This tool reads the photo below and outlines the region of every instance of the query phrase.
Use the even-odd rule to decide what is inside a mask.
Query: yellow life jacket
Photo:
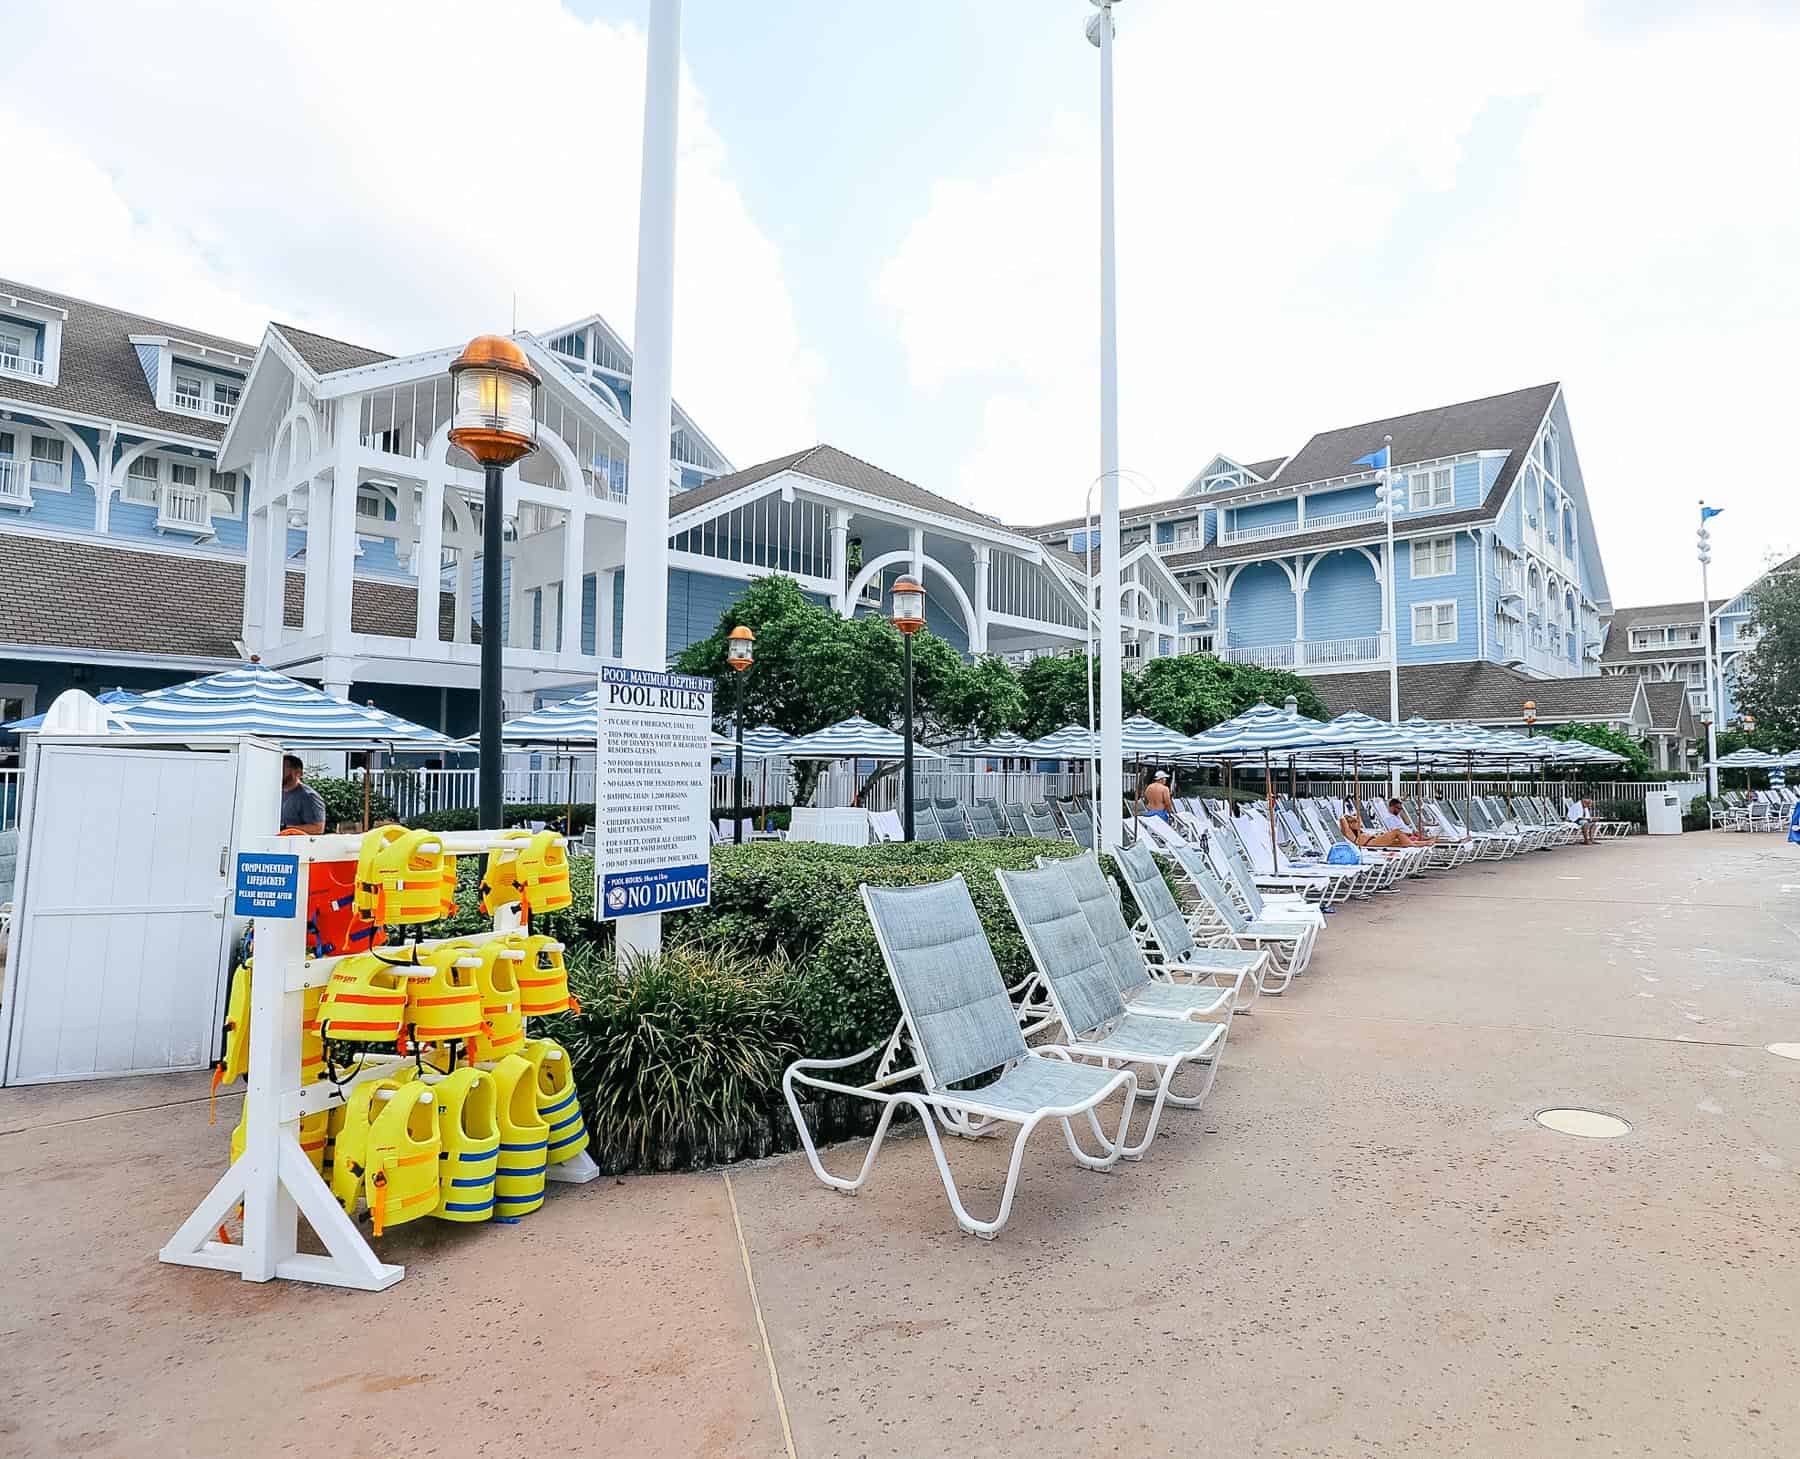
[[[445,918],[454,916],[458,909],[457,898],[458,884],[458,865],[456,856],[444,854],[441,859],[441,870],[439,916]]]
[[[500,1140],[495,1080],[489,1072],[466,1066],[434,1084],[438,1121],[442,1145],[438,1201],[431,1214],[441,1219],[462,1222],[486,1221],[493,1215]]]
[[[524,1042],[524,1023],[517,977],[518,962],[507,954],[518,952],[504,939],[496,938],[478,946],[479,965],[475,977],[481,994],[481,1032],[469,1047],[470,1055],[478,1062],[493,1061],[519,1049]]]
[[[248,960],[233,969],[228,992],[224,1047],[215,1084],[234,1082],[247,1076],[249,1051],[250,994],[252,962]]]
[[[438,1203],[441,1141],[435,1092],[423,1082],[415,1079],[403,1084],[386,1102],[377,1097],[367,1136],[364,1185],[375,1237],[383,1235],[385,1228],[432,1214]]]
[[[518,856],[531,839],[532,833],[525,829],[515,828],[500,832],[501,843],[488,851],[481,883],[480,911],[485,915],[492,915],[503,907],[518,904],[522,898],[517,878]]]
[[[531,1062],[520,1054],[510,1054],[498,1061],[493,1071],[500,1136],[494,1214],[499,1219],[513,1219],[538,1209],[543,1204],[547,1159],[548,1127],[537,1113],[536,1082]]]
[[[466,941],[456,940],[426,948],[420,953],[421,965],[433,969],[430,978],[407,978],[405,1020],[416,1043],[437,1043],[455,1039],[473,1039],[480,1035],[483,1015],[482,994],[473,968],[457,964],[477,960],[479,951]]]
[[[535,833],[516,859],[514,872],[524,911],[530,914],[567,908],[572,902],[567,854],[561,837],[553,831],[546,830]]]
[[[304,1086],[327,1077],[322,1034],[320,1027],[320,1013],[324,992],[324,987],[310,987],[303,992],[301,1051],[301,1079]]]
[[[370,1130],[375,1111],[374,1100],[378,1090],[398,1091],[404,1083],[400,1078],[364,1081],[351,1089],[342,1107],[335,1138],[330,1182],[333,1193],[348,1214],[354,1216],[367,1167]]]
[[[538,1114],[547,1124],[547,1162],[552,1165],[562,1163],[585,1151],[589,1142],[573,1079],[571,1062],[564,1047],[552,1039],[534,1039],[527,1042],[525,1056],[534,1066],[536,1081]]]
[[[579,1005],[570,994],[562,944],[548,936],[521,934],[510,935],[506,942],[525,955],[516,975],[523,1013],[528,1017],[544,1016],[573,1009],[579,1013]]]
[[[251,962],[248,958],[244,963],[235,966],[229,978],[222,1056],[214,1063],[209,1092],[209,1125],[216,1123],[216,1097],[221,1085],[246,1077],[248,1068]]]
[[[343,958],[336,964],[325,987],[319,1009],[320,1039],[375,1043],[395,1043],[401,1035],[405,1024],[408,975],[379,954],[367,953]]]
[[[422,850],[423,846],[442,843],[438,833],[386,825],[364,834],[358,860],[355,909],[381,926],[435,921],[441,916],[444,902],[443,852]]]

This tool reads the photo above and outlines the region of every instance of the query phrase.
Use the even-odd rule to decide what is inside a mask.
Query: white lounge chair
[[[1123,1149],[1125,1159],[1141,1159],[1153,1142],[1165,1103],[1198,1109],[1210,1091],[1228,1037],[1231,995],[1226,993],[1221,1017],[1209,1022],[1162,1018],[1128,1011],[1101,950],[1062,873],[1052,866],[1030,871],[996,870],[996,876],[1064,1033],[1062,1045],[1074,1055],[1108,1069],[1138,1064],[1156,1072],[1156,1088],[1141,1137]],[[1177,1093],[1173,1085],[1179,1073],[1190,1066],[1203,1071],[1199,1089]]]
[[[1195,931],[1222,926],[1237,945],[1248,942],[1272,954],[1272,976],[1265,976],[1264,991],[1276,994],[1284,990],[1290,978],[1306,971],[1322,922],[1252,920],[1240,913],[1204,858],[1193,848],[1181,848],[1175,855],[1176,864],[1198,892],[1205,909]],[[1269,986],[1275,977],[1280,977],[1280,987]]]
[[[1122,1157],[1137,1090],[1135,1074],[1082,1064],[1060,1047],[1029,1048],[962,877],[908,888],[860,888],[900,1007],[900,1019],[889,1040],[844,1059],[799,1059],[784,1074],[783,1092],[813,1172],[827,1187],[851,1195],[865,1185],[895,1112],[904,1106],[919,1114],[949,1203],[960,1228],[985,1239],[995,1237],[1009,1219],[1027,1139],[1046,1119],[1060,1121],[1070,1153],[1087,1169],[1108,1170]],[[797,1087],[871,1100],[883,1109],[860,1169],[852,1180],[833,1175],[823,1167],[798,1102]],[[991,1133],[1001,1124],[1018,1126],[996,1217],[983,1221],[967,1212],[946,1160],[937,1127],[939,1118],[954,1132],[972,1137]],[[1115,1137],[1108,1139],[1093,1111],[1118,1092],[1126,1097]],[[856,1086],[820,1076],[878,1059],[872,1081]],[[1092,1156],[1078,1143],[1071,1120],[1084,1115],[1103,1152]],[[956,1089],[958,1083],[997,1072],[998,1077],[978,1089]],[[896,1088],[915,1079],[923,1086],[919,1091]]]

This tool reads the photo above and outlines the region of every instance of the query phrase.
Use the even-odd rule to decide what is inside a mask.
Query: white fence
[[[0,769],[0,831],[10,830],[18,826],[22,773],[21,769]]]
[[[1420,782],[1408,771],[1402,775],[1402,793],[1411,797],[1422,785],[1435,798],[1461,798],[1470,793],[1483,796],[1531,795],[1539,791],[1565,799],[1581,790],[1596,800],[1642,801],[1652,792],[1678,793],[1685,801],[1705,793],[1705,782],[1649,781],[1588,781],[1551,775],[1542,784],[1531,778],[1498,779],[1477,777],[1472,779],[1427,776]],[[1300,784],[1302,794],[1341,797],[1353,794],[1350,778],[1322,779],[1301,775]],[[1363,797],[1379,794],[1388,783],[1385,770],[1377,768],[1363,775],[1359,783]],[[1254,791],[1262,789],[1263,781],[1260,766],[1254,773],[1241,774],[1234,782],[1237,788]],[[1286,794],[1290,785],[1287,777],[1278,770],[1275,779],[1278,793]]]
[[[957,799],[965,805],[978,798],[1025,804],[1070,796],[1077,790],[1078,774],[944,768],[936,762],[915,763],[915,795]],[[882,763],[879,775],[873,762],[860,762],[860,772],[848,762],[834,762],[821,774],[811,803],[825,809],[856,804],[871,810],[900,809],[902,794],[902,777],[899,764]]]

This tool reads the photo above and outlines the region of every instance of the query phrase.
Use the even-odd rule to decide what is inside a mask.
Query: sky
[[[1503,8],[1376,0],[1366,4],[1119,0],[1116,49],[1121,462],[1128,501],[1174,495],[1215,452],[1252,460],[1296,452],[1311,432],[1560,379],[1615,604],[1696,598],[1696,500],[1715,503],[1713,582],[1732,589],[1800,545],[1796,468],[1782,435],[1800,373],[1800,4],[1743,0],[1517,0]],[[3,257],[6,274],[211,332],[255,340],[272,318],[402,354],[511,324],[543,329],[598,311],[631,334],[646,0],[328,0],[247,6],[228,0],[11,0],[0,62],[0,142],[19,202]],[[1076,515],[1098,469],[1098,69],[1085,0],[948,0],[901,6],[866,0],[685,0],[677,242],[675,394],[738,466],[823,440],[1015,523]]]

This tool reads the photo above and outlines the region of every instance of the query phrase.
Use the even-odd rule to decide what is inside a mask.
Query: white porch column
[[[333,489],[331,479],[315,475],[308,484],[304,585],[303,634],[309,638],[324,633],[330,586],[330,543]]]
[[[465,543],[455,548],[455,572],[453,640],[458,643],[468,644],[473,642],[472,574],[474,553],[472,545]]]
[[[1302,559],[1296,557],[1292,588],[1295,604],[1296,625],[1295,630],[1295,663],[1297,667],[1303,661],[1303,651],[1301,647],[1305,639],[1304,613],[1307,581],[1307,573]]]
[[[530,626],[520,554],[515,550],[511,562],[511,570],[506,582],[507,618],[507,633],[505,641],[511,649],[530,649]]]
[[[99,467],[98,478],[92,483],[95,493],[95,531],[104,535],[109,529],[111,496],[114,483],[117,435],[116,428],[109,427],[101,433],[95,459]]]
[[[286,576],[289,504],[286,497],[272,499],[267,506],[268,531],[264,543],[266,554],[256,575],[257,586],[263,598],[263,634],[261,645],[265,651],[279,647],[285,632],[286,606]]]
[[[560,647],[562,653],[579,654],[582,615],[581,610],[585,540],[586,509],[579,479],[571,491],[572,498],[565,526],[562,560],[562,575],[559,608],[561,628]]]
[[[444,480],[434,472],[427,477],[422,493],[413,562],[417,585],[415,639],[429,645],[439,643],[442,541],[442,529],[444,509]]]
[[[988,649],[989,586],[993,548],[985,544],[973,546],[974,568],[974,592],[973,597],[974,621],[970,629],[970,651],[973,655],[986,653]]]
[[[924,562],[923,529],[914,527],[909,532],[910,571],[914,581],[924,585]]]
[[[615,660],[614,649],[616,628],[615,624],[614,603],[617,569],[607,569],[597,573],[596,654],[603,660]]]
[[[251,509],[247,514],[247,536],[245,550],[240,636],[246,644],[259,645],[263,642],[263,624],[267,604],[261,589],[260,573],[266,564],[271,512]]]
[[[347,407],[350,401],[343,401],[338,408],[331,471],[331,570],[326,611],[326,652],[348,654],[351,631],[351,595],[355,586],[356,562],[356,457],[362,448],[357,434],[362,412]]]
[[[847,508],[835,505],[831,508],[830,539],[830,572],[837,586],[831,597],[831,607],[842,616],[846,616],[847,595],[851,580],[848,562],[849,512]]]

